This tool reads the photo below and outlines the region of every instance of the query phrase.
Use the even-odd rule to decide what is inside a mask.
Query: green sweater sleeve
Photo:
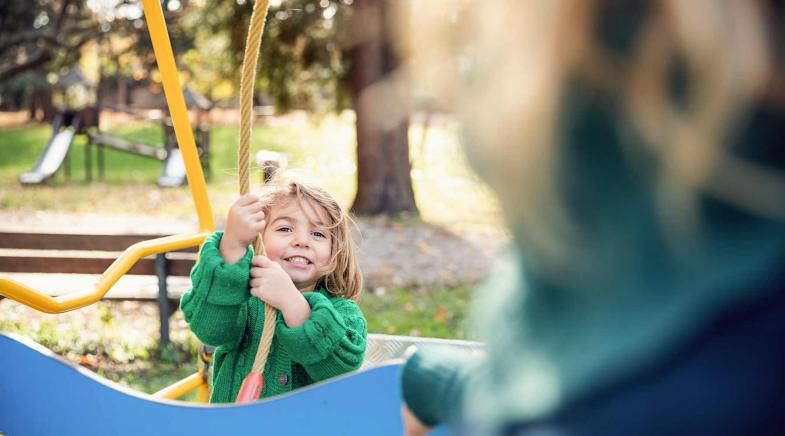
[[[448,423],[453,418],[460,415],[460,411],[463,406],[463,398],[466,386],[470,378],[480,366],[482,359],[479,354],[464,350],[457,350],[444,346],[433,346],[419,350],[411,356],[404,366],[401,373],[401,381],[403,398],[408,407],[425,425],[432,426]]]
[[[185,318],[194,334],[205,344],[230,348],[236,347],[242,337],[247,319],[248,308],[250,263],[253,254],[250,247],[245,256],[233,264],[227,264],[221,256],[219,248],[223,232],[215,232],[206,239],[202,247],[198,261],[191,273],[191,288],[182,297],[180,306]]]
[[[314,381],[319,381],[358,369],[362,364],[366,347],[367,330],[365,318],[356,303],[350,300],[341,298],[331,299],[318,292],[303,293],[311,308],[311,317],[300,327],[288,328],[281,318],[277,321],[276,335],[280,343],[289,353],[294,361],[300,364]]]

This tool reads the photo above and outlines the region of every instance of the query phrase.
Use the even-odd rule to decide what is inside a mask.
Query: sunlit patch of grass
[[[422,142],[423,126],[416,125],[410,129],[410,159],[412,163],[412,178],[416,199],[421,217],[424,221],[447,227],[454,231],[490,234],[497,236],[505,234],[506,228],[501,218],[498,201],[490,190],[472,171],[466,157],[461,149],[457,123],[445,123],[438,126],[429,127],[425,135],[426,141]]]
[[[44,124],[32,124],[27,126],[0,127],[0,183],[15,182],[19,174],[33,165],[51,133],[51,127]]]
[[[361,296],[360,305],[367,319],[369,332],[399,335],[430,337],[449,339],[466,339],[466,319],[472,285],[465,285],[455,287],[434,287],[378,289],[373,292],[366,292]]]
[[[51,133],[47,125],[33,125],[24,127],[0,127],[0,207],[11,210],[20,209],[74,212],[119,213],[174,216],[178,218],[195,216],[188,188],[162,189],[155,184],[162,169],[162,162],[110,149],[105,150],[105,181],[88,183],[84,182],[85,137],[77,137],[71,151],[71,178],[67,181],[62,170],[48,183],[39,187],[20,187],[17,176],[33,166]],[[423,126],[414,123],[410,129],[410,154],[414,192],[422,220],[458,231],[504,234],[504,226],[500,219],[498,203],[487,187],[472,173],[460,148],[457,124],[450,122],[440,122],[429,125],[423,139]],[[325,187],[346,207],[351,206],[356,190],[356,144],[353,118],[344,114],[305,118],[289,123],[256,124],[252,131],[252,151],[263,149],[287,153],[290,171]],[[208,190],[215,216],[221,219],[237,194],[237,155],[238,129],[234,126],[213,126],[210,135],[212,177],[208,180]],[[162,133],[159,127],[145,122],[115,127],[106,132],[144,143],[163,144]],[[252,169],[252,189],[261,183],[261,172]],[[93,161],[93,181],[97,176],[96,161]]]
[[[159,148],[164,148],[164,130],[161,124],[150,122],[135,122],[126,124],[112,126],[111,128],[105,129],[102,133],[121,138],[130,142],[143,144]]]

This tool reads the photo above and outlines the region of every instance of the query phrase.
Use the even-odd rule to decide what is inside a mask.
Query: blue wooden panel
[[[401,435],[402,429],[399,412],[401,404],[398,377],[399,365],[388,365],[336,379],[303,389],[295,393],[247,405],[221,405],[209,406],[169,401],[156,401],[100,379],[87,370],[71,365],[42,347],[23,339],[0,334],[0,432],[9,436],[44,435],[142,435],[153,434],[184,435],[213,434],[262,435]]]

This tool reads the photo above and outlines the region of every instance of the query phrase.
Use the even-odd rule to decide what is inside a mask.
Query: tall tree
[[[411,103],[409,82],[400,56],[405,50],[405,33],[398,30],[405,28],[407,11],[400,10],[402,2],[395,0],[355,0],[352,20],[354,46],[352,50],[352,95],[356,116],[358,177],[357,182],[358,188],[352,209],[356,214],[371,215],[391,215],[403,212],[418,213],[412,188],[408,138],[409,116]]]
[[[50,120],[54,115],[51,89],[45,77],[49,64],[61,58],[73,59],[74,53],[78,53],[78,49],[99,33],[98,29],[84,26],[84,14],[80,11],[81,0],[53,0],[32,2],[2,2],[0,17],[0,93],[24,89],[32,118],[41,111],[44,120]]]
[[[51,85],[47,80],[48,73],[60,73],[64,68],[76,65],[82,54],[82,48],[91,43],[108,46],[102,42],[116,41],[123,48],[110,52],[116,56],[109,60],[109,53],[104,54],[103,63],[112,65],[109,73],[119,76],[129,75],[136,71],[152,71],[155,67],[155,60],[148,34],[144,28],[145,23],[141,6],[137,0],[106,0],[99,2],[83,0],[0,0],[0,95],[25,96],[14,100],[26,100],[33,114],[42,108],[45,114],[52,111],[52,98]],[[191,9],[189,0],[164,0],[162,6],[175,53],[182,53],[193,46],[192,38],[182,29],[181,20],[187,9]],[[132,59],[122,68],[119,59]]]
[[[348,60],[345,55],[341,32],[348,33],[348,17],[351,11],[350,0],[287,0],[270,6],[263,37],[256,88],[264,90],[266,95],[271,98],[278,111],[283,112],[296,108],[322,111],[340,107],[340,102],[348,98],[343,95],[349,92],[341,88],[348,71]],[[248,26],[253,7],[254,0],[227,1],[223,0],[207,0],[198,15],[198,20],[191,21],[191,28],[200,46],[201,54],[192,66],[203,77],[216,77],[203,83],[208,94],[216,89],[216,81],[221,83],[222,94],[235,94],[239,80]]]

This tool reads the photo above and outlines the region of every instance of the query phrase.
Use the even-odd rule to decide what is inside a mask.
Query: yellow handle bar
[[[161,399],[167,399],[174,400],[179,399],[196,389],[199,388],[198,402],[207,402],[209,399],[209,392],[205,376],[202,372],[198,372],[181,380],[152,394],[151,397]]]
[[[101,276],[92,291],[78,292],[55,298],[37,291],[11,279],[0,277],[0,293],[10,298],[40,311],[48,313],[60,313],[83,307],[100,300],[108,291],[140,258],[154,254],[182,249],[199,245],[208,236],[210,232],[201,232],[199,233],[170,236],[136,243],[124,251],[119,258],[115,260]]]

